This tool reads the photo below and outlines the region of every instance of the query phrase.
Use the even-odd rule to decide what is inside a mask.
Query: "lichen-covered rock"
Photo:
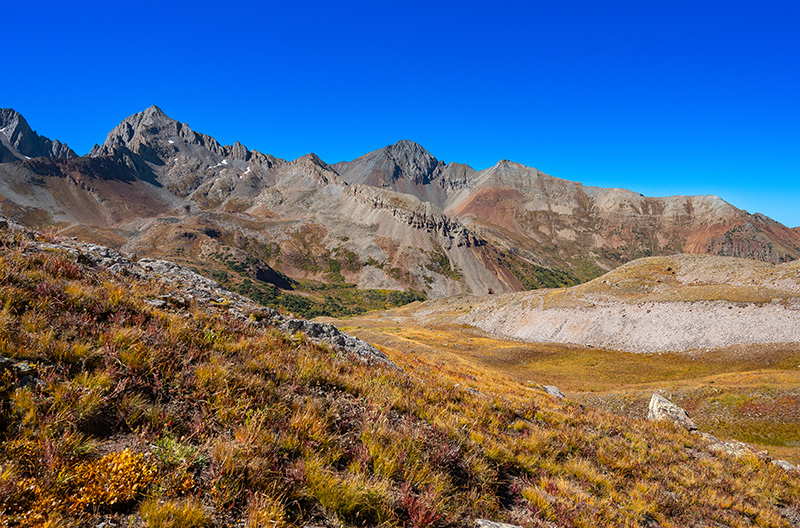
[[[669,401],[669,400],[658,394],[654,393],[650,401],[648,411],[648,420],[653,421],[658,421],[667,420],[677,424],[691,431],[698,429],[693,421],[689,418],[688,414],[685,410]]]
[[[42,384],[38,377],[38,372],[35,366],[26,361],[17,361],[0,355],[0,376],[7,374],[10,376],[10,381],[13,386],[20,387],[32,386]]]
[[[640,528],[661,528],[661,526],[654,518],[649,515],[645,514],[639,523]]]
[[[521,528],[520,526],[511,524],[487,520],[485,519],[477,519],[475,522],[475,526],[478,528]],[[548,521],[543,521],[543,524],[536,525],[544,528],[559,528],[558,524]]]

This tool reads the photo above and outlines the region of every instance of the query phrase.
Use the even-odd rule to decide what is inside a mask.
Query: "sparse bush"
[[[150,499],[142,504],[140,511],[142,517],[149,528],[203,528],[212,525],[211,519],[200,504],[192,499],[180,501]]]
[[[247,508],[247,516],[248,528],[282,528],[288,525],[285,510],[280,498],[258,493],[250,495]]]
[[[96,461],[85,462],[76,467],[72,473],[72,487],[76,490],[71,497],[71,508],[76,511],[82,511],[90,507],[98,507],[103,506],[110,507],[129,503],[137,499],[156,478],[156,468],[148,462],[143,454],[135,454],[128,450],[116,453],[111,453]]]

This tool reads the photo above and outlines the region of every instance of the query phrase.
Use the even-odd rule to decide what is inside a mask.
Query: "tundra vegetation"
[[[81,264],[62,250],[32,251],[26,238],[5,233],[0,240],[0,355],[5,358],[0,387],[0,523],[5,526],[94,526],[104,520],[149,527],[233,525],[266,526],[407,526],[417,528],[466,526],[479,517],[529,526],[587,527],[634,526],[654,520],[662,526],[790,527],[782,512],[800,509],[800,478],[755,457],[732,458],[708,453],[702,438],[665,423],[649,423],[551,397],[500,373],[488,373],[480,380],[458,364],[448,365],[414,354],[391,353],[401,370],[366,365],[295,335],[285,335],[270,327],[256,308],[243,319],[222,308],[190,301],[187,307],[153,306],[147,300],[169,293],[171,285],[161,281],[146,281]]]

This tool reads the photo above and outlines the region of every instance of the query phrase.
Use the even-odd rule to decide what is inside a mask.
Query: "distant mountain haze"
[[[643,256],[691,253],[741,257],[776,263],[800,258],[800,233],[759,214],[749,214],[715,196],[645,197],[632,191],[583,186],[504,159],[481,172],[459,163],[443,163],[414,141],[403,140],[347,162],[329,165],[312,153],[289,162],[235,143],[227,146],[171,118],[154,106],[123,120],[88,155],[79,157],[63,143],[38,136],[17,112],[0,109],[0,212],[29,226],[55,228],[61,232],[145,256],[165,257],[206,266],[227,266],[284,286],[276,277],[352,283],[363,289],[415,290],[429,297],[508,292],[581,283],[631,260]]]

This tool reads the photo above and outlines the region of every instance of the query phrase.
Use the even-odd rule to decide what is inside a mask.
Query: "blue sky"
[[[328,162],[348,160],[401,139],[414,139],[441,160],[465,162],[480,170],[508,158],[556,176],[598,186],[629,188],[647,195],[716,194],[749,212],[762,212],[790,226],[800,226],[800,1],[635,1],[421,2],[342,2],[62,2],[12,3],[4,7],[5,75],[0,87],[0,106],[17,108],[39,133],[65,141],[83,155],[125,117],[155,103],[169,115],[227,144],[237,140],[250,147],[288,160],[312,151]]]

